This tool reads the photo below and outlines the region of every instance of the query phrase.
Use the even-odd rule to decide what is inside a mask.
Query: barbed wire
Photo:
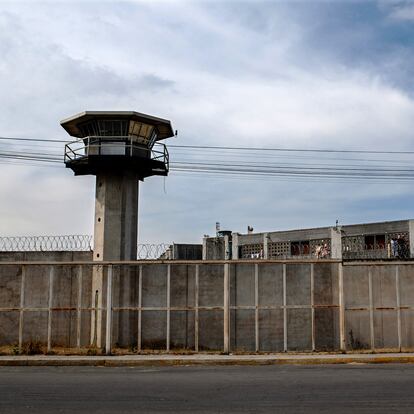
[[[47,235],[45,236],[8,236],[0,237],[0,252],[26,252],[61,251],[93,251],[93,237],[90,235]],[[138,244],[137,253],[137,258],[141,260],[152,259],[170,259],[170,244],[166,243],[158,244]]]
[[[92,236],[88,235],[47,235],[45,236],[20,236],[0,237],[0,251],[6,252],[45,251],[92,251]]]
[[[158,244],[138,244],[137,255],[138,260],[158,259],[171,259],[170,254],[170,244],[164,243]]]

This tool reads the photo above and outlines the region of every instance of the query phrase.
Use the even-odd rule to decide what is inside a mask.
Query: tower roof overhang
[[[157,130],[157,141],[174,136],[174,132],[171,125],[171,122],[168,120],[145,114],[133,111],[85,111],[65,119],[60,122],[61,126],[66,130],[69,135],[80,138],[84,138],[85,137],[78,125],[93,119],[106,120],[126,120],[140,122],[154,126]]]

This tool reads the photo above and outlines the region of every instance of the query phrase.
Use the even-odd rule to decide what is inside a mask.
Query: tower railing
[[[145,144],[140,144],[133,140],[136,138],[129,136],[90,136],[67,143],[65,147],[64,162],[80,161],[91,156],[110,155],[135,156],[138,152],[141,158],[146,154],[147,158],[165,163],[167,171],[169,170],[169,154],[166,145],[161,143],[155,143],[151,148],[145,147]]]

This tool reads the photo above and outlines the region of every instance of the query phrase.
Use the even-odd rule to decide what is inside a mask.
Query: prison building
[[[394,258],[401,259],[405,259],[414,258],[414,220],[404,220],[400,221],[394,221],[343,226],[341,231],[342,235],[342,258],[346,260],[371,259],[390,259]]]
[[[164,260],[202,260],[202,244],[186,244],[180,243],[182,244],[172,243],[168,248],[163,254],[159,256],[159,259]]]
[[[384,222],[372,223],[282,231],[243,234],[226,231],[218,232],[216,237],[204,237],[203,242],[203,260],[242,259],[325,259],[366,260],[410,259],[414,257],[414,220]]]

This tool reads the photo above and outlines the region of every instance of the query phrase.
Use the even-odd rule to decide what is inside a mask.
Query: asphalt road
[[[0,367],[0,413],[101,413],[259,413],[414,413],[414,365],[390,365],[301,366],[265,366],[126,368],[74,367]]]

